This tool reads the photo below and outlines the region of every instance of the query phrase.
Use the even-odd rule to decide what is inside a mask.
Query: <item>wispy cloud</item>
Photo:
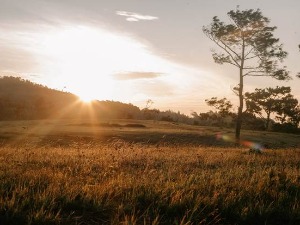
[[[162,75],[163,75],[163,73],[151,72],[123,72],[125,73],[120,73],[114,74],[114,78],[116,78],[118,80],[125,80],[142,79],[149,79],[158,77]]]
[[[124,11],[116,11],[116,13],[117,15],[126,17],[126,20],[130,22],[137,22],[143,20],[151,21],[154,20],[158,20],[159,18],[155,16],[146,15],[142,15],[137,13]]]

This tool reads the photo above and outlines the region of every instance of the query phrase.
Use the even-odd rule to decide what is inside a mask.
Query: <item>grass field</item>
[[[132,121],[126,120],[93,122],[85,121],[34,121],[0,122],[0,224],[167,224],[300,224],[300,161],[299,136],[276,133],[243,131],[244,143],[256,143],[263,147],[262,154],[250,153],[248,145],[237,147],[233,141],[233,130],[213,127],[200,127],[177,124],[148,121]]]

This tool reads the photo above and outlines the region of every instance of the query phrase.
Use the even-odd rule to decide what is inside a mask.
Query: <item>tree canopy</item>
[[[291,93],[291,88],[282,86],[283,87],[278,87],[274,88],[256,89],[253,93],[247,92],[245,94],[247,112],[250,113],[255,114],[262,118],[266,119],[265,129],[268,129],[269,127],[272,112],[277,114],[276,119],[283,123],[287,121],[287,120],[291,121],[295,120],[295,116],[297,112],[298,104],[298,100],[294,98],[294,97]]]
[[[212,106],[219,111],[217,112],[221,114],[221,115],[225,115],[229,114],[233,106],[231,102],[226,98],[218,99],[217,97],[213,97],[210,99],[206,99],[205,102],[210,106]]]

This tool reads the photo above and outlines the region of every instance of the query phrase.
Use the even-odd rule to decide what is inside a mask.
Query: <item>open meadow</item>
[[[187,1],[95,0],[58,1],[44,0],[0,0],[0,225],[300,225],[300,40],[300,1],[257,1],[219,0],[209,1],[191,0]]]
[[[0,122],[0,224],[155,224],[300,224],[300,140],[298,135],[251,131],[243,131],[243,146],[236,146],[233,140],[234,131],[226,128],[193,126],[164,122],[121,120],[107,121],[44,120],[36,121]],[[261,152],[248,152],[252,146],[259,146]]]

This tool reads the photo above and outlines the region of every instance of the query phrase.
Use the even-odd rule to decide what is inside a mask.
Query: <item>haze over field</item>
[[[226,21],[228,11],[238,7],[242,10],[260,8],[263,14],[271,20],[271,25],[278,27],[274,35],[280,39],[289,55],[284,63],[293,76],[300,71],[298,44],[300,44],[300,26],[296,24],[300,19],[300,2],[296,0],[283,1],[277,0],[252,1],[240,0],[222,0],[206,1],[188,0],[146,1],[130,0],[126,1],[110,0],[84,0],[71,1],[45,0],[41,1],[33,0],[22,1],[14,0],[0,0],[0,75],[16,75],[58,89],[75,93],[85,100],[92,99],[122,101],[144,107],[148,98],[155,102],[154,107],[164,110],[170,109],[188,114],[192,111],[204,111],[206,107],[204,100],[213,96],[226,97],[236,103],[238,99],[230,89],[238,84],[236,68],[214,64],[210,50],[217,47],[202,33],[202,26],[209,25],[214,15]],[[299,79],[286,82],[263,78],[247,78],[245,91],[253,91],[255,87],[290,86],[295,97],[300,98]]]

